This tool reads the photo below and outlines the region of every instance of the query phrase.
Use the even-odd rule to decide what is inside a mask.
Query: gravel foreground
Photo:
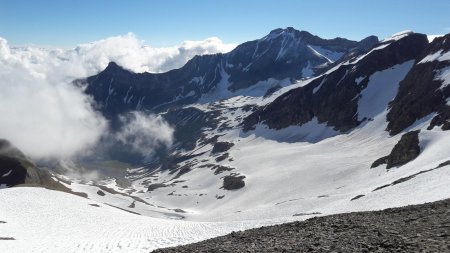
[[[276,252],[450,252],[450,199],[419,205],[387,209],[380,211],[349,213],[312,218],[302,222],[296,222],[236,232],[223,236],[188,245],[156,250],[154,252]]]

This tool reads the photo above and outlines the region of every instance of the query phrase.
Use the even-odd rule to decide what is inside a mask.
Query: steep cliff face
[[[450,129],[450,104],[448,99],[450,95],[450,33],[448,35],[435,39],[418,58],[418,62],[411,70],[405,78],[400,84],[398,93],[390,106],[390,110],[387,116],[389,123],[387,130],[393,135],[397,134],[418,120],[430,114],[435,114],[429,128],[431,129],[436,126],[440,126],[444,130]]]
[[[374,79],[374,75],[390,69],[398,69],[399,78],[388,78],[383,82],[391,82],[387,85],[393,87],[400,81],[423,52],[428,44],[426,35],[420,34],[410,34],[398,40],[389,40],[381,43],[365,55],[357,57],[337,66],[332,70],[315,79],[307,85],[287,92],[268,105],[258,110],[244,120],[244,130],[250,130],[258,123],[265,123],[269,128],[278,129],[286,128],[291,125],[300,125],[310,121],[316,116],[319,123],[323,122],[337,130],[344,132],[356,127],[364,120],[368,120],[370,115],[364,115],[358,108],[364,90],[368,88],[371,78]]]
[[[0,139],[0,188],[4,187],[23,186],[44,187],[49,189],[73,193],[71,190],[56,180],[50,172],[39,168],[33,163],[19,150],[11,145],[8,141]]]
[[[192,59],[182,68],[173,70],[162,74],[142,73],[133,73],[120,67],[115,63],[110,63],[106,69],[97,75],[90,77],[85,80],[79,80],[76,82],[86,86],[85,92],[93,97],[97,104],[99,110],[110,119],[122,113],[134,110],[153,109],[162,109],[179,104],[189,103],[194,101],[217,84],[220,80],[220,68],[221,54],[213,55],[197,56]]]
[[[230,75],[229,81],[231,82],[230,89],[235,90],[246,88],[260,81],[270,78],[274,78],[280,80],[286,78],[297,79],[315,76],[322,71],[325,70],[334,63],[339,61],[349,53],[367,51],[379,41],[375,36],[371,36],[359,42],[338,38],[327,40],[311,34],[305,31],[299,31],[292,28],[278,29],[272,31],[266,36],[258,40],[248,42],[241,45],[225,56],[227,64],[226,70]]]

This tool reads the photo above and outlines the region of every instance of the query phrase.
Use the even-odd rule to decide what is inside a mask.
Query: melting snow
[[[410,60],[402,64],[396,65],[391,68],[381,71],[375,73],[369,77],[369,82],[366,88],[362,91],[361,96],[358,102],[358,119],[361,120],[364,118],[372,118],[385,110],[388,103],[394,98],[397,93],[399,82],[404,79],[404,78],[414,64],[414,60]]]

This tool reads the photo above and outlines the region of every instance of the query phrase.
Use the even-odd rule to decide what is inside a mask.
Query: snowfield
[[[16,240],[0,240],[2,252],[20,253],[25,252],[149,252],[156,248],[172,246],[194,242],[229,233],[233,231],[247,229],[253,227],[282,222],[283,220],[240,222],[196,222],[163,220],[129,213],[104,204],[70,194],[38,188],[12,188],[0,190],[0,201],[1,205],[0,220],[0,238],[11,237]]]

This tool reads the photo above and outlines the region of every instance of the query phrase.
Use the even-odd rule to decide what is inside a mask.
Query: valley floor
[[[301,222],[296,222],[232,233],[228,235],[189,245],[157,250],[153,252],[280,252],[409,252],[450,252],[450,199],[437,202],[378,211],[350,213],[318,217]]]

